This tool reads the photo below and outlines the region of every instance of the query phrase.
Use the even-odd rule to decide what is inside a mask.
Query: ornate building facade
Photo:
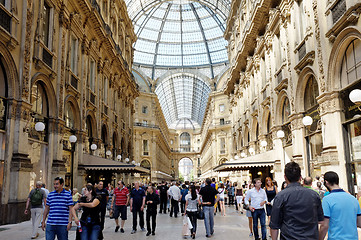
[[[116,161],[120,166],[119,159],[133,158],[132,148],[134,100],[138,95],[137,87],[131,73],[133,54],[132,45],[136,39],[132,24],[128,16],[124,1],[94,0],[68,0],[64,1],[50,0],[31,1],[3,0],[0,4],[1,19],[0,34],[1,129],[0,170],[0,224],[18,222],[27,217],[23,215],[26,200],[30,189],[36,181],[43,181],[51,190],[53,177],[60,176],[65,178],[65,186],[81,188],[86,181],[107,180],[115,176],[105,174],[105,169],[98,165]],[[115,164],[115,169],[122,167]],[[135,166],[124,166],[129,169]]]
[[[283,167],[290,159],[298,162],[302,168],[303,176],[316,176],[331,170],[338,172],[341,186],[353,193],[359,191],[361,184],[359,161],[360,147],[359,143],[360,109],[349,99],[349,93],[354,89],[360,88],[361,73],[360,62],[361,39],[360,2],[353,0],[311,1],[285,1],[275,0],[260,1],[234,0],[232,4],[232,11],[228,19],[225,37],[228,41],[228,51],[230,63],[230,69],[224,92],[229,95],[232,112],[232,130],[237,153],[241,158],[236,164],[243,165],[253,162],[263,166],[268,166],[280,184],[283,180]],[[225,170],[227,166],[219,168]],[[236,169],[235,163],[232,168]]]

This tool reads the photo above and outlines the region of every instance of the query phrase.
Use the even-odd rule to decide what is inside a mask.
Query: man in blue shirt
[[[46,240],[54,240],[56,235],[58,240],[68,240],[68,232],[71,227],[72,221],[72,214],[70,213],[73,206],[73,202],[72,198],[71,193],[63,188],[64,183],[64,179],[60,177],[56,177],[54,180],[54,188],[55,190],[50,193],[47,198],[45,209],[43,216],[42,227],[43,231],[46,226]],[[48,213],[49,217],[47,223],[45,224]]]
[[[339,187],[339,178],[336,172],[330,171],[324,174],[324,183],[330,194],[323,198],[322,204],[325,220],[321,223],[320,230],[320,235],[319,239],[322,240],[324,239],[327,232],[328,232],[328,240],[358,240],[358,234],[357,227],[361,227],[361,212],[359,204],[355,197],[346,192]]]
[[[145,197],[146,199],[145,191],[141,188],[139,186],[139,182],[135,182],[134,187],[131,192],[130,195],[131,199],[130,200],[130,210],[133,214],[133,229],[131,233],[132,234],[136,233],[137,227],[137,213],[139,213],[140,223],[139,222],[142,231],[145,231],[144,224],[144,215]]]

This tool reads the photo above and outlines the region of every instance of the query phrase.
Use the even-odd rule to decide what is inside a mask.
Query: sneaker
[[[31,239],[35,239],[38,238],[39,234],[38,232],[36,235],[31,237]]]
[[[143,232],[147,230],[143,227],[143,228],[140,229],[143,231]]]
[[[131,232],[131,234],[137,233],[135,232],[137,231],[133,229]]]
[[[211,238],[211,235],[206,235],[207,238]]]
[[[121,233],[124,233],[124,229],[122,227],[120,230]]]
[[[152,235],[155,235],[155,232],[153,230]]]
[[[120,227],[121,226],[116,226],[115,231],[115,232],[119,232],[118,231]]]
[[[152,233],[148,232],[147,231],[146,236],[148,236]]]
[[[253,237],[253,233],[251,233],[250,232],[249,237]]]

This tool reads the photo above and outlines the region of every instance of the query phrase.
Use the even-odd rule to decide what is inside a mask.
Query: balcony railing
[[[306,45],[304,41],[302,45],[301,44],[298,50],[299,61],[303,60],[302,59],[306,54]]]
[[[71,78],[70,82],[71,86],[75,88],[76,89],[78,89],[78,81],[76,77],[72,74],[71,73]]]
[[[53,57],[52,55],[47,49],[43,48],[43,53],[42,58],[43,62],[51,68],[52,68]]]
[[[148,123],[136,122],[135,121],[134,126],[144,127],[151,128],[160,129],[158,125],[150,124]]]

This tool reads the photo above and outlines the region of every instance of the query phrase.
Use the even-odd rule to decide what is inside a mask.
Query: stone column
[[[301,169],[301,172],[302,176],[307,176],[309,175],[308,170],[307,158],[306,145],[304,131],[304,127],[302,122],[303,116],[303,114],[299,113],[295,114],[290,115],[291,124],[292,144],[293,153],[292,156],[292,160],[296,162],[300,165]]]
[[[320,110],[322,133],[323,145],[323,149],[321,157],[317,163],[321,168],[321,172],[324,173],[331,170],[337,172],[340,178],[340,187],[347,189],[348,185],[347,184],[346,158],[345,159],[346,144],[348,144],[344,142],[343,136],[342,121],[343,115],[340,96],[340,92],[328,92],[330,93],[325,93],[319,96],[317,100],[320,105]]]

